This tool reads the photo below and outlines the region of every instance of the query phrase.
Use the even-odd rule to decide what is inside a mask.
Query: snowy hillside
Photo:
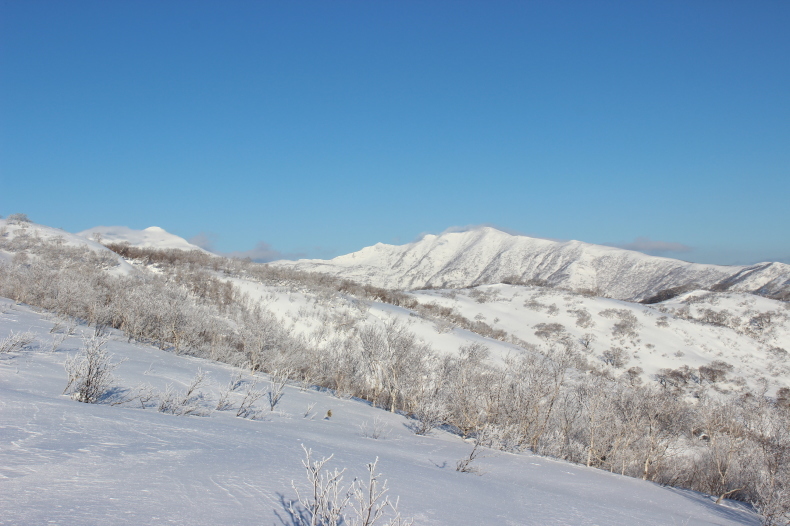
[[[99,239],[101,243],[107,244],[118,243],[127,243],[132,246],[160,249],[196,250],[203,252],[207,252],[202,248],[190,243],[184,239],[156,226],[149,227],[142,230],[136,230],[121,226],[99,226],[77,233],[82,237],[92,240]]]
[[[738,392],[745,388],[756,389],[765,379],[771,393],[783,387],[790,387],[790,360],[783,350],[790,349],[790,308],[788,303],[740,293],[691,292],[663,303],[645,305],[534,286],[489,285],[466,289],[416,291],[408,294],[422,305],[416,310],[374,301],[364,301],[341,295],[323,298],[309,291],[267,285],[235,277],[232,282],[251,299],[277,315],[282,324],[318,348],[323,348],[335,339],[343,336],[350,326],[380,326],[396,319],[441,356],[456,356],[461,347],[476,343],[487,346],[492,363],[502,364],[507,357],[523,355],[526,349],[544,349],[546,345],[546,327],[573,340],[589,365],[617,376],[630,374],[649,385],[668,370],[691,370],[698,377],[685,379],[683,387],[691,393],[700,388],[699,369],[722,363],[732,366],[715,384],[716,390]],[[479,334],[457,323],[442,307],[465,317],[471,324],[486,325],[499,332],[500,339]],[[764,327],[754,324],[768,318]]]
[[[414,291],[410,295],[424,305],[450,308],[468,318],[482,322],[537,347],[545,344],[546,331],[567,335],[575,341],[591,365],[604,368],[614,375],[632,375],[650,383],[668,371],[694,371],[679,379],[683,387],[693,392],[700,382],[698,370],[717,362],[730,366],[716,383],[719,390],[739,390],[745,386],[755,389],[765,380],[772,391],[790,385],[790,362],[786,349],[790,349],[790,304],[747,294],[694,291],[662,303],[645,305],[604,298],[599,298],[545,288],[504,285],[499,284],[459,290]]]
[[[764,263],[743,267],[732,267],[691,263],[665,258],[655,257],[636,252],[575,241],[561,242],[511,235],[487,226],[466,232],[429,235],[416,242],[399,246],[379,244],[327,261],[321,260],[279,261],[272,264],[308,271],[314,271],[386,288],[409,290],[424,288],[458,288],[502,282],[544,282],[550,285],[573,289],[587,289],[618,299],[641,300],[669,288],[694,284],[704,289],[720,283],[728,290],[774,294],[790,290],[790,266],[782,263]]]
[[[11,261],[15,254],[22,254],[26,257],[37,259],[47,255],[40,250],[43,244],[53,244],[64,249],[69,249],[69,255],[76,259],[84,258],[88,256],[99,264],[104,266],[112,275],[127,275],[134,272],[134,268],[125,260],[101,244],[76,234],[69,233],[63,230],[34,223],[26,220],[20,221],[7,218],[0,220],[0,261]]]
[[[737,501],[717,505],[707,496],[525,453],[515,454],[485,449],[474,463],[478,474],[455,471],[457,461],[469,455],[473,444],[440,430],[421,437],[408,430],[409,420],[355,400],[289,385],[273,411],[262,397],[247,418],[235,415],[248,390],[271,391],[268,377],[202,359],[178,355],[146,345],[128,344],[126,336],[111,330],[106,348],[119,366],[114,372],[116,388],[103,404],[82,404],[62,394],[67,381],[63,363],[82,348],[94,329],[80,324],[71,335],[68,319],[46,318],[8,300],[0,300],[0,341],[10,333],[29,332],[32,339],[25,347],[0,354],[0,497],[0,525],[58,524],[63,525],[199,525],[294,524],[284,505],[297,497],[291,481],[303,494],[308,493],[301,444],[313,450],[315,459],[335,455],[327,467],[347,468],[344,485],[365,474],[365,464],[379,458],[378,469],[388,482],[391,498],[400,497],[399,511],[418,525],[657,525],[758,525],[758,517]],[[181,396],[200,370],[206,377],[187,404],[196,416],[181,416],[157,409],[168,390]],[[217,409],[223,388],[240,374],[240,387],[228,392],[228,405]]]
[[[237,525],[284,508],[278,498],[288,499],[289,478],[298,478],[300,441],[324,455],[334,452],[355,473],[376,456],[403,502],[403,511],[423,524],[667,524],[748,524],[751,520],[700,495],[675,488],[673,495],[690,499],[686,505],[641,493],[640,479],[753,503],[761,514],[790,514],[784,495],[790,488],[790,471],[770,472],[790,446],[790,311],[787,302],[741,292],[693,290],[647,305],[552,286],[495,284],[401,292],[299,270],[288,264],[264,265],[198,251],[116,246],[117,253],[85,237],[16,219],[0,224],[0,296],[7,297],[0,326],[0,410],[13,424],[0,428],[0,471],[13,489],[0,502],[24,502],[8,524],[36,523],[58,505],[56,519],[65,524],[73,512],[76,524],[113,522],[106,518],[123,511],[132,523],[217,521],[215,513],[229,513]],[[108,390],[94,407],[62,397],[65,349],[74,354],[83,343],[68,332],[73,327],[84,333],[111,334],[110,351],[127,360],[116,370],[119,388]],[[456,463],[475,445],[486,449],[482,478],[454,471]],[[266,373],[292,382],[276,411],[266,410]],[[198,365],[211,375],[200,389],[178,402]],[[73,477],[94,488],[84,506],[68,483]],[[243,390],[222,391],[233,371],[244,373]],[[370,439],[377,418],[389,428],[387,441]],[[240,410],[257,377],[258,405]],[[262,415],[256,422],[214,407],[232,403],[241,416]],[[76,445],[51,436],[55,421]],[[129,494],[143,493],[141,505],[128,508]],[[629,499],[655,502],[639,513]],[[562,466],[572,479],[564,479],[545,466]],[[188,408],[204,417],[174,418]],[[50,312],[44,319],[24,304]],[[633,257],[670,262],[625,251]]]
[[[715,385],[718,390],[739,392],[743,387],[753,389],[766,380],[771,393],[790,384],[790,365],[786,351],[790,349],[790,311],[787,303],[743,293],[692,291],[661,303],[645,305],[540,286],[483,285],[469,289],[413,291],[410,295],[420,306],[419,310],[344,294],[322,292],[296,283],[265,283],[244,273],[236,276],[210,270],[215,279],[224,279],[249,300],[272,313],[282,327],[321,350],[348,336],[348,331],[361,326],[381,326],[397,320],[423,343],[442,356],[456,356],[460,348],[477,342],[488,347],[491,362],[501,364],[508,357],[541,350],[546,344],[544,326],[552,327],[560,335],[570,336],[591,367],[603,369],[616,376],[630,374],[651,385],[666,370],[697,371],[714,363],[732,366]],[[124,259],[90,239],[90,232],[102,232],[102,243],[122,241],[153,248],[194,246],[156,226],[139,232],[122,227],[93,229],[78,235],[28,222],[17,223],[0,220],[5,232],[0,239],[0,256],[11,262],[15,253],[36,259],[47,253],[40,243],[54,243],[86,251],[107,261],[105,267],[113,274],[161,274],[159,265]],[[469,246],[481,250],[489,236],[499,239],[517,238],[492,229],[481,229],[483,238]],[[649,260],[670,261],[627,251],[591,246]],[[461,237],[474,238],[473,233],[447,234],[457,244]],[[698,378],[686,378],[691,393],[699,382]],[[551,247],[551,241],[531,240]],[[337,259],[355,259],[353,254]]]

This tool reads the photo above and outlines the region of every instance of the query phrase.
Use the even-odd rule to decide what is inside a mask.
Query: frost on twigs
[[[207,416],[211,412],[200,403],[205,399],[203,394],[199,389],[206,383],[206,373],[199,369],[196,374],[184,392],[178,392],[173,389],[172,385],[168,385],[165,392],[159,396],[158,411],[179,416],[191,415],[198,416]]]
[[[284,389],[291,371],[285,370],[276,370],[270,374],[270,388],[267,394],[267,399],[272,412],[275,408],[284,395]]]
[[[447,411],[442,402],[437,400],[421,400],[413,412],[414,420],[408,427],[416,434],[426,436],[430,434],[432,430],[442,425],[447,417]]]
[[[288,502],[287,510],[294,526],[410,526],[414,521],[402,519],[398,510],[398,498],[393,503],[387,494],[387,480],[381,481],[381,474],[376,472],[378,460],[367,464],[367,481],[356,479],[346,489],[342,484],[345,468],[330,471],[325,467],[334,455],[318,460],[312,460],[312,450],[301,445],[306,457],[302,462],[306,472],[308,484],[303,495],[292,481],[297,500]]]
[[[0,354],[12,353],[23,349],[31,345],[35,340],[35,335],[31,331],[14,333],[12,330],[7,338],[0,340]]]
[[[233,404],[230,400],[230,394],[240,388],[243,383],[243,381],[241,372],[238,372],[232,376],[228,384],[220,390],[220,394],[215,409],[219,411],[229,410],[233,408]]]
[[[477,466],[472,465],[479,456],[481,452],[481,448],[484,441],[488,440],[489,430],[485,428],[476,435],[473,448],[468,456],[456,462],[456,471],[464,473],[469,473],[482,474]]]
[[[368,421],[365,421],[359,426],[361,435],[366,438],[378,439],[387,437],[389,429],[381,418],[375,417],[371,425]]]
[[[102,401],[112,392],[115,380],[112,373],[123,361],[114,363],[104,347],[109,339],[105,336],[93,336],[83,340],[82,350],[76,355],[71,355],[65,361],[64,366],[69,380],[63,394],[69,394],[74,400],[85,403],[98,403]]]
[[[313,412],[313,410],[316,404],[315,402],[309,404],[303,413],[303,418],[312,420],[313,419],[315,415]]]
[[[244,396],[235,416],[243,418],[255,419],[259,412],[254,406],[254,403],[264,395],[263,391],[256,389],[256,382],[254,381],[249,383],[244,393]]]

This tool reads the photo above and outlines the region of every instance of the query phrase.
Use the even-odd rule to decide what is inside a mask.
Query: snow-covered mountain
[[[535,329],[543,324],[553,324],[577,340],[587,342],[583,352],[590,362],[603,368],[602,355],[612,349],[621,349],[627,356],[622,367],[606,366],[615,374],[621,374],[626,368],[639,367],[644,380],[649,383],[661,369],[705,366],[720,359],[735,366],[732,378],[743,377],[746,385],[754,387],[760,379],[766,378],[771,392],[787,385],[788,367],[779,349],[790,349],[790,316],[784,302],[731,291],[714,293],[692,291],[665,302],[643,305],[539,286],[497,285],[477,286],[468,290],[440,289],[414,292],[408,295],[426,307],[415,310],[376,301],[335,294],[329,300],[319,292],[297,285],[283,288],[281,284],[263,283],[250,276],[232,276],[218,272],[243,295],[275,314],[282,325],[319,348],[344,335],[349,325],[381,324],[387,320],[401,320],[423,342],[441,355],[456,355],[460,347],[477,342],[489,346],[491,362],[502,363],[507,356],[522,353],[519,342],[540,347],[542,340]],[[13,262],[15,255],[33,260],[52,258],[44,244],[51,243],[89,252],[106,261],[106,271],[116,275],[136,274],[141,276],[162,273],[156,264],[126,259],[91,239],[90,230],[78,235],[35,223],[0,220],[0,261]],[[102,243],[127,241],[138,246],[176,247],[189,244],[183,239],[156,228],[137,231],[123,227],[105,228]],[[509,337],[491,338],[432,310],[431,305],[448,308],[474,322],[481,322],[518,339],[516,343]],[[757,331],[750,320],[770,317],[770,325]],[[627,333],[618,332],[615,327],[629,320],[635,320]],[[673,262],[636,253],[599,247],[648,259]],[[493,235],[509,236],[491,228]]]
[[[539,281],[566,288],[597,290],[601,294],[620,299],[642,300],[668,288],[691,285],[706,288],[719,284],[726,290],[774,294],[790,290],[790,265],[769,262],[746,266],[726,266],[690,263],[674,259],[650,256],[637,252],[576,241],[561,242],[509,234],[490,227],[484,227],[464,232],[428,235],[416,242],[398,246],[379,243],[356,252],[328,260],[279,261],[272,264],[332,275],[385,288],[413,290],[423,288],[458,288],[509,281]]]
[[[647,474],[655,481],[678,480],[713,458],[712,443],[687,432],[729,401],[747,404],[755,391],[773,398],[738,409],[770,422],[788,396],[790,319],[789,302],[733,291],[689,291],[657,303],[641,304],[538,284],[496,284],[395,293],[243,261],[176,252],[152,259],[145,251],[112,250],[85,235],[72,234],[18,219],[0,220],[0,297],[0,337],[0,400],[11,449],[0,447],[0,477],[10,480],[0,508],[11,509],[11,524],[57,519],[70,523],[114,523],[119,515],[138,525],[163,521],[215,524],[221,516],[243,524],[280,511],[299,472],[300,442],[353,467],[379,456],[406,514],[425,524],[639,523],[756,524],[758,520],[744,504],[741,511],[715,504],[709,497],[597,471],[594,467],[642,478],[650,448],[633,425],[645,416],[635,400],[678,404],[677,414],[689,419],[681,428],[667,420],[665,450],[682,451]],[[692,271],[716,284],[729,279],[735,288],[766,279],[765,270],[692,264],[575,242],[556,243],[485,230],[434,237],[403,247],[377,246],[337,260],[369,259],[368,271],[389,275],[382,261],[405,266],[419,244],[426,253],[410,265],[418,271],[437,267],[451,279],[503,275],[519,254],[540,271],[566,263],[555,284],[587,288],[624,279],[604,266],[605,257],[639,285],[639,270],[661,285],[660,269],[671,287]],[[98,333],[111,337],[106,346],[119,366],[115,398],[97,406],[76,403],[63,395],[65,357]],[[383,338],[402,338],[397,348],[409,353],[389,410],[375,376],[345,371],[370,371],[365,345],[378,354]],[[489,450],[481,458],[482,478],[452,471],[452,462],[469,454],[472,445],[455,434],[468,414],[495,416]],[[267,379],[259,370],[288,371],[294,381],[277,410],[260,402],[253,411],[259,419],[237,418],[246,396]],[[545,408],[548,428],[534,450],[587,467],[524,454],[528,408]],[[95,468],[85,482],[107,490],[90,503],[61,483],[87,462]],[[631,408],[626,416],[606,408],[595,443],[605,455],[592,450],[590,405],[579,404],[579,393],[593,393],[604,407]],[[756,484],[754,471],[735,470],[723,487],[677,483],[715,495]],[[156,247],[170,235],[160,229],[127,230],[110,240]],[[513,392],[514,411],[489,411],[487,392]],[[211,379],[185,403],[176,399],[200,369]],[[77,427],[65,429],[70,441],[53,442],[45,427],[62,424],[64,413]],[[168,409],[194,403],[204,418],[176,419]],[[735,466],[752,466],[762,458],[754,447],[743,447]],[[417,435],[416,422],[449,422],[429,436]],[[221,387],[239,372],[246,374],[245,388]],[[377,422],[388,427],[387,437],[369,437],[368,429]],[[544,255],[542,265],[524,256],[531,243]],[[542,388],[562,370],[561,392]],[[456,385],[471,389],[457,406]],[[427,390],[421,383],[435,375],[442,380]],[[466,262],[489,264],[463,273]],[[374,404],[356,402],[357,392],[374,400]],[[621,257],[640,267],[629,274]],[[536,499],[513,500],[525,490]],[[123,498],[150,492],[154,499]],[[553,391],[558,405],[544,403]],[[460,502],[457,494],[481,497]],[[626,435],[629,448],[616,449]],[[387,253],[402,249],[401,260]],[[515,280],[535,279],[522,273]]]
[[[132,246],[161,249],[197,250],[203,252],[207,252],[202,248],[189,242],[183,238],[168,232],[160,227],[152,226],[141,230],[137,230],[122,226],[98,226],[78,233],[79,235],[91,240],[97,240],[97,236],[102,243],[127,243]]]
[[[133,266],[116,254],[91,238],[77,234],[70,233],[60,229],[26,221],[17,221],[6,219],[0,219],[0,262],[6,261],[11,262],[15,253],[24,253],[26,257],[38,259],[43,256],[38,253],[42,243],[53,243],[59,246],[88,251],[98,258],[103,258],[106,262],[109,272],[116,275],[126,275],[134,272]]]

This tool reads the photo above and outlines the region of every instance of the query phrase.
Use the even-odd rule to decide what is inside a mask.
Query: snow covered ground
[[[588,341],[587,346],[582,348],[592,362],[600,363],[604,351],[622,348],[624,364],[611,369],[616,375],[631,367],[641,367],[644,380],[649,381],[662,369],[675,369],[686,366],[696,369],[716,361],[722,361],[733,366],[729,382],[722,382],[721,389],[737,389],[743,382],[753,388],[764,378],[772,390],[790,385],[790,358],[785,350],[790,349],[790,304],[750,294],[693,291],[659,304],[646,305],[611,299],[594,297],[541,287],[530,287],[499,284],[458,290],[415,291],[410,294],[422,303],[432,303],[453,308],[467,318],[480,320],[538,346],[542,341],[535,333],[539,324],[559,324],[576,341]],[[752,320],[765,318],[770,320],[764,328],[756,327]]]
[[[757,525],[758,517],[735,502],[716,506],[710,497],[532,455],[487,451],[476,463],[481,475],[455,472],[455,462],[469,454],[472,445],[439,430],[424,438],[409,431],[407,419],[352,399],[338,399],[329,393],[289,386],[274,413],[258,400],[259,417],[254,420],[236,417],[234,410],[212,411],[206,416],[176,416],[157,412],[155,407],[142,408],[139,401],[119,406],[80,404],[61,394],[66,384],[63,361],[81,347],[81,336],[94,330],[81,326],[52,352],[54,320],[8,300],[0,300],[0,340],[11,332],[32,331],[37,341],[20,351],[0,355],[0,525],[56,524],[61,525],[173,524],[196,525],[292,524],[282,503],[296,496],[290,481],[304,488],[301,444],[313,449],[317,457],[335,455],[330,465],[347,468],[346,481],[363,474],[365,464],[376,458],[394,496],[400,496],[400,511],[418,524],[435,525]],[[200,368],[209,378],[200,403],[207,411],[215,407],[220,390],[238,370],[222,364],[176,355],[149,346],[127,343],[121,334],[113,332],[107,347],[116,362],[124,360],[115,372],[118,385],[129,390],[144,384],[162,392],[169,384],[182,391]],[[387,430],[380,439],[367,438],[360,428],[379,419]],[[234,404],[239,404],[242,389],[232,394]],[[259,377],[260,387],[266,387],[266,377]],[[253,378],[244,372],[246,383]]]
[[[734,367],[715,387],[722,392],[736,392],[745,387],[756,389],[762,380],[767,380],[770,394],[790,385],[790,357],[781,350],[790,349],[790,310],[787,303],[748,294],[691,292],[660,304],[646,305],[611,299],[594,297],[543,287],[497,284],[465,289],[415,291],[408,294],[423,304],[450,307],[469,320],[481,321],[538,348],[546,342],[535,333],[541,325],[557,325],[576,342],[587,342],[577,345],[592,365],[607,369],[617,377],[632,368],[641,368],[638,374],[645,383],[653,383],[660,370],[688,367],[695,371],[714,362],[723,362]],[[477,342],[487,345],[494,363],[501,363],[509,356],[518,356],[526,351],[513,343],[485,337],[440,319],[427,318],[406,308],[340,295],[323,299],[308,291],[295,291],[234,277],[231,282],[252,299],[276,314],[283,324],[319,346],[347,327],[359,323],[381,324],[394,318],[407,325],[409,330],[441,355],[456,354],[460,347]],[[622,349],[622,364],[608,365],[604,363],[604,353]],[[749,321],[770,312],[770,324],[758,333]],[[717,314],[721,324],[702,322],[711,316]]]

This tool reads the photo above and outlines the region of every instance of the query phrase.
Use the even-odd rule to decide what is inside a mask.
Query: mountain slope
[[[78,233],[82,237],[93,240],[99,235],[102,243],[128,243],[133,246],[150,248],[163,249],[197,250],[203,252],[208,252],[201,248],[176,235],[170,233],[160,227],[152,226],[139,231],[123,226],[98,226]]]
[[[67,381],[62,362],[75,353],[95,331],[83,325],[58,345],[50,343],[58,336],[54,322],[28,308],[0,298],[0,339],[10,332],[31,331],[36,340],[23,350],[0,355],[0,479],[2,483],[0,524],[123,525],[201,525],[294,524],[283,505],[297,496],[292,484],[306,494],[301,443],[314,450],[314,460],[335,454],[327,469],[348,467],[343,484],[365,474],[364,464],[377,458],[393,499],[400,497],[399,510],[420,525],[543,525],[550,524],[605,525],[637,524],[649,526],[673,524],[757,526],[760,518],[737,501],[717,505],[707,496],[526,453],[516,454],[488,450],[476,461],[481,477],[455,471],[456,460],[468,456],[473,444],[443,431],[420,437],[407,429],[407,419],[353,399],[341,399],[324,392],[288,386],[275,412],[259,400],[254,420],[234,416],[245,391],[256,380],[265,385],[266,377],[201,359],[166,352],[147,345],[127,343],[127,337],[112,330],[106,347],[119,367],[114,373],[121,398],[141,388],[148,391],[185,390],[200,369],[206,374],[197,401],[205,416],[176,416],[156,411],[156,403],[135,400],[117,405],[77,403],[61,393]],[[234,409],[214,410],[223,385],[241,372],[243,387],[229,396]],[[363,430],[377,421],[384,431],[376,440]],[[332,418],[322,417],[331,409]]]
[[[0,261],[12,262],[14,254],[21,253],[26,258],[38,259],[47,257],[46,252],[42,245],[51,243],[61,247],[65,247],[78,251],[82,250],[105,262],[110,273],[116,275],[127,275],[135,272],[134,267],[122,258],[103,245],[88,238],[59,229],[26,221],[13,221],[6,219],[0,219]],[[76,254],[70,254],[76,258]]]
[[[574,241],[562,242],[512,235],[487,227],[465,232],[426,236],[421,240],[402,246],[379,244],[330,260],[277,261],[271,264],[328,274],[381,287],[399,289],[440,288],[459,288],[508,281],[540,281],[552,285],[575,289],[590,289],[618,299],[639,300],[647,298],[664,289],[693,284],[703,288],[723,283],[728,290],[774,294],[790,290],[790,265],[779,263],[762,263],[750,266],[725,266],[690,263],[672,259],[650,256],[637,252]]]

